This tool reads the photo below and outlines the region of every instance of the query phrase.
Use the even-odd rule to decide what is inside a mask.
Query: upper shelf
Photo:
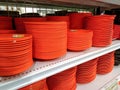
[[[17,75],[9,77],[1,77],[0,80],[0,90],[15,90],[17,89],[33,83],[43,79],[47,77],[51,76],[55,74],[70,68],[76,66],[85,62],[90,61],[90,60],[103,55],[118,49],[120,48],[120,40],[115,40],[110,46],[106,47],[92,47],[89,49],[84,51],[78,52],[66,52],[68,53],[64,56],[54,60],[50,61],[40,62],[42,61],[36,61],[32,67],[30,68],[32,69],[27,70],[27,71]]]
[[[120,5],[120,0],[96,0],[96,1],[105,3],[117,5]]]
[[[111,2],[111,3],[104,2],[100,2],[96,0],[50,0],[52,1],[59,2],[68,3],[82,5],[90,6],[99,7],[97,6],[102,7],[108,7],[108,8],[112,6],[114,8],[118,7],[118,5]],[[115,0],[118,1],[120,0]],[[40,0],[38,0],[38,1],[39,1]],[[101,1],[102,1],[103,0],[101,0]],[[104,1],[105,1],[106,0],[104,0]]]
[[[114,8],[119,8],[120,6],[119,7],[120,3],[120,0],[7,0],[8,3],[13,2],[14,3],[18,2],[16,3],[29,3],[34,4],[32,3],[37,4],[42,4],[53,5],[66,6],[73,7],[77,7],[81,8],[82,7],[87,8],[94,7],[98,7],[111,8],[109,9]],[[6,0],[0,0],[0,2],[6,2]]]

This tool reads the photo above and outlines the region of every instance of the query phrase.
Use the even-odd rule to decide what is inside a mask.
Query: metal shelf
[[[119,8],[120,7],[119,4],[120,6],[120,1],[118,0],[10,0],[4,1],[6,0],[1,0],[0,2],[4,2],[7,3],[5,2],[12,3],[23,4],[21,3],[25,4],[24,3],[28,4],[32,4],[41,5],[41,4],[46,5],[51,5],[64,6],[71,7],[84,8],[97,7],[112,8]]]
[[[84,51],[78,52],[66,52],[68,53],[64,56],[60,58],[50,61],[40,62],[42,61],[35,61],[34,65],[28,70],[25,72],[18,75],[13,76],[9,77],[1,77],[0,80],[0,90],[14,90],[25,86],[33,83],[37,81],[41,80],[45,78],[53,75],[60,72],[75,66],[83,63],[100,56],[108,53],[112,51],[116,50],[120,48],[120,40],[115,40],[110,46],[106,47],[92,47],[89,49]]]
[[[119,5],[120,5],[120,0],[95,0],[97,1],[110,4]]]
[[[110,87],[108,86],[112,85],[113,82],[117,81],[117,80],[120,75],[120,66],[115,66],[112,72],[108,74],[102,75],[97,75],[96,79],[93,81],[87,84],[77,84],[77,89],[75,90],[109,90],[104,88],[106,87]],[[120,86],[119,89],[116,90],[120,90]]]

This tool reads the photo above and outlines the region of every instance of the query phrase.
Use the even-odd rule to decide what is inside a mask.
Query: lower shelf
[[[120,48],[120,40],[116,40],[112,42],[112,44],[106,47],[92,47],[86,50],[79,52],[70,52],[70,51],[66,53],[67,54],[57,59],[50,61],[44,61],[46,62],[39,61],[35,61],[33,66],[28,70],[24,72],[17,75],[6,77],[0,77],[0,90],[15,90],[31,84],[38,81],[50,76],[54,75],[55,74],[65,70],[73,67],[83,63],[91,60],[95,58],[103,55],[118,49]],[[85,88],[86,89],[77,89],[80,90],[90,90]],[[89,86],[94,86],[94,82],[93,85],[88,86],[88,88],[92,88]],[[83,86],[80,86],[80,88],[84,88],[84,84]],[[102,86],[105,84],[101,83],[100,86]],[[97,89],[91,89],[94,90],[99,90]],[[116,75],[118,74],[115,74],[112,76]],[[97,84],[95,81],[95,85]],[[100,77],[96,78],[99,79],[99,78]],[[119,69],[118,71],[120,71]],[[112,78],[111,76],[110,78]],[[104,80],[104,77],[103,78]]]
[[[120,76],[120,64],[119,66],[115,66],[112,72],[108,74],[102,75],[97,75],[96,79],[93,81],[87,84],[77,84],[77,90],[108,90],[106,89],[102,89],[112,82],[119,76]],[[114,89],[112,89],[112,90],[116,90]],[[119,90],[120,90],[120,88],[118,89]],[[111,89],[110,89],[110,90],[111,90]]]

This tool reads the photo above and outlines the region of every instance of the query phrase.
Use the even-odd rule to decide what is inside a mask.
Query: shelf
[[[115,66],[112,72],[108,74],[105,74],[105,75],[97,75],[96,79],[93,81],[87,84],[77,84],[77,90],[106,90],[106,89],[103,89],[104,87],[111,85],[112,82],[114,82],[117,79],[118,76],[120,76],[120,66]],[[120,88],[118,89],[117,90],[120,90]],[[111,89],[108,89],[111,90]],[[112,89],[113,90],[113,89]],[[115,90],[116,90],[116,89]]]
[[[21,3],[26,4],[34,4],[41,5],[42,4],[46,5],[50,5],[65,6],[70,7],[83,8],[98,7],[113,8],[119,8],[120,6],[119,7],[120,3],[119,4],[120,1],[118,0],[10,0],[4,1],[6,0],[1,0],[0,2],[5,2],[6,4],[6,2],[10,3],[14,3],[18,5],[19,4],[23,4]]]
[[[69,3],[74,4],[83,5],[90,6],[99,7],[97,6],[102,7],[114,7],[118,5],[116,4],[114,5],[110,3],[101,2],[96,0],[50,0],[53,1],[57,3],[57,2],[66,3],[71,4]],[[120,0],[115,0],[118,1]],[[40,0],[38,0],[38,1],[39,1]]]
[[[120,0],[95,0],[97,1],[110,4],[119,5],[120,5]]]
[[[93,47],[87,50],[80,52],[66,52],[68,53],[64,56],[60,58],[50,61],[41,62],[39,61],[35,61],[34,65],[27,71],[18,75],[13,76],[9,77],[1,77],[0,80],[0,90],[14,90],[25,86],[33,83],[37,81],[41,80],[45,78],[53,75],[60,72],[75,66],[83,63],[100,56],[108,53],[112,51],[116,50],[120,48],[120,40],[115,40],[110,46],[106,47]]]

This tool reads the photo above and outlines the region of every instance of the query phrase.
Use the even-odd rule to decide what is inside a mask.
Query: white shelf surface
[[[120,0],[95,0],[98,1],[105,3],[117,5],[120,5]]]
[[[112,51],[116,50],[120,48],[120,40],[115,40],[110,46],[106,47],[92,47],[89,49],[84,51],[78,52],[66,52],[68,53],[64,56],[54,60],[50,61],[40,62],[42,61],[35,61],[34,65],[28,70],[25,72],[21,73],[21,74],[9,77],[1,77],[0,80],[0,90],[15,90],[17,89],[33,83],[37,81],[41,80],[45,78],[53,75],[60,72],[75,66],[83,63],[100,56],[108,53]]]
[[[120,64],[119,66],[115,66],[112,72],[104,75],[97,75],[96,79],[93,81],[87,84],[77,84],[77,90],[100,90],[105,86],[113,81],[119,76],[120,76]],[[120,88],[118,89],[119,90],[120,90]]]

